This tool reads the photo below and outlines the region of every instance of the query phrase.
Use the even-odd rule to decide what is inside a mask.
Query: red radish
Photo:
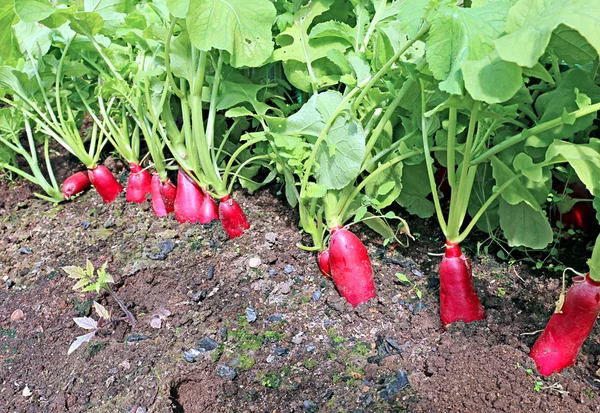
[[[577,229],[585,231],[592,234],[597,228],[598,223],[595,216],[595,211],[591,202],[582,201],[574,204],[570,211],[562,214],[558,210],[555,216],[555,221],[561,221],[564,227]],[[576,182],[569,185],[568,187],[572,192],[568,194],[571,198],[582,199],[593,199],[593,197],[582,182]],[[565,188],[563,183],[557,190],[558,193],[563,193]]]
[[[204,192],[203,197],[204,197],[202,205],[200,209],[200,224],[207,224],[214,220],[219,220],[218,208],[215,202],[212,197],[208,192]]]
[[[77,172],[69,177],[63,182],[62,191],[64,198],[67,199],[82,192],[86,189],[90,187],[91,183],[88,176],[87,172]]]
[[[220,199],[220,203],[218,209],[221,222],[223,227],[228,234],[230,239],[240,236],[251,227],[246,217],[238,203],[228,195],[226,195]]]
[[[333,280],[339,292],[352,306],[356,307],[358,304],[363,303],[376,296],[372,269],[371,264],[366,248],[356,235],[341,226],[338,226],[332,229],[332,234],[329,247],[329,266]]]
[[[319,268],[323,276],[327,278],[332,278],[331,275],[329,252],[328,248],[321,251],[320,251],[317,256],[317,260]]]
[[[436,171],[434,175],[435,180],[437,188],[438,188],[439,192],[443,193],[444,197],[449,198],[451,189],[448,179],[448,172],[446,167],[440,166]]]
[[[470,322],[483,319],[485,318],[485,312],[476,293],[473,283],[472,276],[472,270],[470,261],[462,252],[458,244],[446,241],[446,251],[440,266],[440,314],[442,323],[444,327],[458,321]]]
[[[134,163],[130,163],[130,173],[127,186],[126,195],[126,200],[130,202],[143,203],[146,199],[146,195],[151,192],[151,185],[152,177],[150,173],[138,164]]]
[[[546,327],[535,343],[531,350],[530,355],[536,363],[538,369],[542,375],[546,376],[571,366],[575,364],[576,357],[583,343],[590,333],[600,312],[600,282],[593,281],[588,273],[584,276],[573,277],[574,284],[569,288],[560,312],[552,315]]]
[[[98,165],[93,168],[88,170],[88,176],[91,183],[101,196],[106,204],[115,200],[123,190],[123,188],[111,172],[104,165]]]
[[[167,182],[162,183],[158,174],[153,174],[151,184],[151,190],[152,202],[154,214],[158,217],[164,216],[174,211],[174,202],[176,195],[176,186],[167,178]]]
[[[203,194],[200,188],[194,180],[190,177],[181,169],[179,169],[178,176],[178,183],[174,206],[175,215],[177,220],[181,223],[188,222],[195,223],[201,221],[201,209],[203,201]]]

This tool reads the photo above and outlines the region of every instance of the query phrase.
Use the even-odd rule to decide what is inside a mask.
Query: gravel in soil
[[[181,225],[172,217],[155,219],[149,205],[127,204],[122,197],[106,206],[92,190],[74,201],[54,207],[31,198],[29,186],[0,186],[0,191],[0,275],[4,278],[0,292],[0,411],[5,412],[405,412],[592,412],[600,410],[598,327],[592,332],[575,366],[558,375],[541,379],[527,353],[551,313],[560,287],[558,282],[522,268],[498,263],[486,256],[473,257],[475,285],[487,311],[487,320],[467,325],[459,323],[444,331],[438,318],[437,275],[439,257],[427,255],[442,246],[438,230],[428,222],[412,221],[413,231],[422,234],[409,248],[384,248],[370,232],[359,232],[372,258],[378,297],[354,309],[339,297],[331,281],[320,275],[313,255],[295,247],[301,241],[294,212],[267,190],[251,196],[235,194],[253,226],[249,233],[230,241],[220,226]],[[105,261],[115,280],[114,290],[138,320],[134,328],[124,322],[117,322],[67,357],[70,342],[85,332],[74,324],[73,317],[94,316],[92,301],[96,300],[115,314],[122,314],[112,297],[72,291],[73,283],[60,268],[69,265],[84,265],[87,258],[99,268]],[[404,273],[412,284],[399,282],[396,273]]]

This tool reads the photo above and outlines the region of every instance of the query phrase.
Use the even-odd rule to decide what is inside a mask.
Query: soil
[[[156,219],[149,204],[127,204],[123,198],[105,205],[93,190],[72,201],[54,207],[34,198],[28,184],[4,182],[0,186],[0,274],[3,278],[0,293],[0,412],[447,412],[600,412],[600,338],[597,326],[584,345],[575,366],[546,378],[540,377],[527,353],[553,310],[560,288],[559,280],[521,266],[499,262],[466,246],[474,265],[475,285],[488,314],[484,321],[442,328],[438,315],[437,276],[439,257],[441,238],[433,222],[409,219],[412,231],[421,235],[408,248],[383,246],[374,234],[353,226],[370,252],[379,296],[354,309],[339,297],[331,281],[319,274],[314,255],[295,246],[304,240],[298,231],[296,214],[275,195],[276,187],[250,195],[239,192],[234,194],[253,224],[249,233],[230,241],[219,225],[203,226],[177,223],[173,216]],[[117,320],[69,356],[67,350],[76,337],[88,332],[74,324],[73,317],[96,316],[92,303],[95,299],[119,319],[123,314],[110,294],[79,293],[61,268],[69,265],[84,266],[87,258],[98,268],[104,263],[115,281],[112,288],[137,319],[135,326]],[[194,363],[182,357],[208,337],[218,346],[210,351],[195,351]],[[411,283],[397,281],[396,273],[405,273]],[[234,380],[222,377],[236,372]]]

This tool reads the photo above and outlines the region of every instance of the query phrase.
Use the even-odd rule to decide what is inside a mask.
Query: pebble
[[[312,300],[316,302],[317,300],[318,302],[321,297],[322,293],[321,294],[321,290],[316,290],[312,295]]]
[[[427,308],[427,305],[421,302],[420,302],[419,303],[418,302],[412,311],[414,315],[415,314]]]
[[[302,336],[305,333],[301,332],[299,333],[293,337],[291,341],[295,344],[301,344],[303,339]]]
[[[148,253],[148,258],[150,258],[152,260],[158,260],[162,261],[162,260],[166,259],[166,254],[160,253],[157,254],[151,253],[149,255]]]
[[[267,316],[267,321],[272,322],[278,322],[282,321],[282,314],[276,313],[278,314],[274,314],[268,317]]]
[[[208,268],[207,278],[208,280],[212,280],[214,278],[215,268],[213,265],[210,265]]]
[[[313,345],[310,345],[306,347],[306,351],[310,353],[312,353],[316,352],[317,348],[317,347]]]
[[[147,409],[144,407],[140,406],[136,408],[134,412],[133,410],[132,413],[147,413]]]
[[[218,344],[216,341],[208,337],[203,337],[205,338],[201,339],[197,347],[198,349],[202,349],[206,351],[211,351],[217,348]]]
[[[253,257],[248,260],[248,266],[251,268],[256,268],[260,266],[262,262],[260,258],[258,257]]]
[[[115,223],[113,219],[111,218],[109,218],[104,222],[103,227],[107,229],[115,226]]]
[[[313,402],[309,400],[305,400],[303,403],[304,410],[307,412],[312,413],[316,412],[317,408],[317,405]]]
[[[273,232],[267,232],[265,235],[265,239],[268,243],[273,244],[276,242],[277,234]]]
[[[184,351],[183,356],[184,360],[190,363],[194,363],[198,357],[199,357],[205,352],[199,350],[195,348],[191,348],[191,349]]]
[[[390,337],[388,337],[387,339],[386,337],[386,342],[396,350],[397,350],[399,354],[403,351],[401,347],[396,340]]]
[[[417,276],[420,277],[424,276],[423,275],[422,272],[416,269],[412,269],[412,273]]]
[[[192,300],[193,301],[197,303],[205,299],[208,293],[206,289],[202,289],[193,295]]]
[[[275,348],[274,351],[275,355],[282,357],[288,355],[289,351],[290,350],[284,347],[277,347],[279,348]]]
[[[275,356],[271,354],[272,355],[270,355],[266,358],[266,362],[269,363],[273,363],[275,360]]]
[[[245,312],[246,318],[249,323],[255,322],[257,318],[257,314],[256,310],[250,307],[245,308]]]
[[[167,255],[169,254],[174,250],[175,246],[174,242],[171,238],[159,243],[159,249],[161,254]]]
[[[83,221],[82,224],[84,230],[87,230],[90,226],[90,222],[88,221]]]
[[[125,341],[128,343],[138,342],[146,340],[150,338],[151,338],[151,336],[145,335],[136,334],[132,334],[128,336]]]
[[[228,331],[227,327],[221,327],[219,331],[220,337],[222,341],[227,341]]]
[[[270,276],[274,276],[277,275],[278,272],[274,269],[269,269],[268,271],[268,275]]]
[[[6,282],[6,287],[7,289],[11,289],[15,284],[11,279],[7,279]]]
[[[31,249],[27,247],[22,247],[17,251],[21,254],[27,254],[27,255],[32,253],[32,249]]]
[[[229,366],[223,364],[219,364],[216,371],[216,375],[222,378],[232,380],[236,379],[237,373],[236,369]]]
[[[287,282],[279,284],[278,287],[280,293],[285,295],[290,293],[292,285],[292,284],[291,280],[290,282]]]
[[[10,317],[10,319],[12,322],[20,320],[24,317],[24,312],[20,309],[16,309],[18,310],[13,311]]]
[[[294,270],[292,265],[288,264],[287,263],[284,267],[283,271],[285,274],[289,274],[293,272]]]

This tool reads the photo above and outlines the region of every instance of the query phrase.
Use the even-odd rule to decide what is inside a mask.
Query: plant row
[[[443,325],[484,319],[485,313],[474,288],[470,262],[459,246],[475,230],[502,235],[510,247],[545,248],[554,240],[553,226],[577,228],[596,236],[600,212],[600,146],[597,113],[600,108],[598,12],[585,1],[480,0],[460,2],[425,0],[313,0],[308,2],[276,0],[157,0],[151,1],[95,0],[51,2],[44,0],[7,0],[0,7],[0,97],[0,166],[41,186],[39,197],[54,202],[65,201],[93,185],[105,202],[112,202],[124,189],[100,160],[110,147],[131,167],[126,193],[127,202],[144,202],[150,193],[154,213],[160,217],[173,212],[180,223],[219,220],[231,238],[242,235],[251,226],[231,193],[235,182],[251,192],[275,181],[291,206],[299,209],[300,227],[312,243],[298,247],[317,252],[320,271],[332,279],[341,295],[355,306],[377,295],[367,249],[349,227],[361,221],[390,242],[411,234],[405,221],[395,214],[396,206],[424,219],[435,216],[444,237],[444,254],[440,267],[440,314]],[[566,294],[531,352],[543,375],[572,365],[600,310],[600,244],[597,240],[589,261],[590,273],[579,276]],[[88,171],[75,173],[59,186],[52,169],[51,148],[58,146],[77,158]]]

